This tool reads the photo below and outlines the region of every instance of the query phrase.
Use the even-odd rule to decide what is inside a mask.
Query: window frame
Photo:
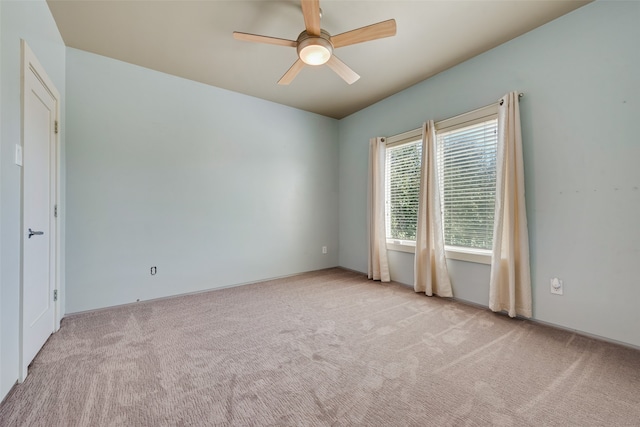
[[[486,121],[498,118],[499,103],[495,103],[472,111],[439,121],[435,123],[435,129],[436,135],[440,132],[450,131],[469,126]],[[481,264],[491,264],[492,254],[492,250],[453,246],[445,245],[445,254],[446,258]],[[416,137],[421,139],[422,135],[422,128],[418,128],[396,135],[386,138],[386,147],[391,147],[415,141]],[[415,241],[410,241],[386,238],[387,250],[411,253],[415,253]]]

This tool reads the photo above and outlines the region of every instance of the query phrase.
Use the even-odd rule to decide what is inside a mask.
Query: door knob
[[[34,231],[30,228],[27,230],[29,231],[28,238],[30,238],[35,235],[42,235],[45,233],[42,231]]]

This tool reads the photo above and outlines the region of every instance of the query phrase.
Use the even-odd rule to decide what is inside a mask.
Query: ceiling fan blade
[[[261,43],[277,45],[284,46],[297,47],[297,41],[266,36],[240,32],[233,32],[233,37],[238,40]]]
[[[396,23],[394,19],[391,19],[386,21],[381,22],[339,34],[331,37],[331,41],[335,48],[337,48],[359,43],[378,39],[393,36],[396,34]]]
[[[334,55],[332,55],[326,64],[335,72],[346,82],[349,84],[352,84],[358,80],[360,76],[344,63],[340,60]]]
[[[282,77],[278,82],[279,85],[287,85],[291,83],[300,71],[304,68],[305,64],[301,59],[298,59]]]
[[[301,5],[306,29],[307,33],[312,36],[321,36],[320,19],[320,11],[319,0],[301,0]]]

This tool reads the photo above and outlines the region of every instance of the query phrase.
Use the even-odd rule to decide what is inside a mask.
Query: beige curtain
[[[524,188],[524,173],[518,92],[511,92],[503,97],[499,107],[495,218],[494,223],[493,252],[491,270],[489,307],[494,311],[506,310],[511,318],[517,315],[532,317],[531,288],[528,235]]]
[[[443,297],[452,297],[453,295],[445,257],[444,231],[443,226],[440,193],[439,178],[436,167],[436,140],[434,122],[430,121],[423,124],[421,177],[420,186],[414,272],[414,288],[416,292],[424,292],[427,296],[437,295]]]
[[[390,282],[390,277],[387,257],[386,244],[385,213],[385,138],[373,138],[370,141],[369,160],[368,201],[368,234],[369,246],[368,269],[368,278],[385,282]]]

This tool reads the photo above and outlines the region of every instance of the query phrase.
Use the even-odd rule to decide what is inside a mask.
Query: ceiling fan
[[[332,36],[320,27],[321,11],[319,5],[319,0],[301,0],[302,9],[305,27],[296,40],[291,40],[241,32],[234,32],[233,37],[238,40],[293,47],[297,48],[298,58],[291,67],[277,83],[281,85],[289,85],[300,71],[307,65],[317,66],[325,63],[347,83],[352,84],[361,77],[333,54],[334,49],[354,44],[392,36],[396,35],[396,21],[392,19],[356,29]]]

